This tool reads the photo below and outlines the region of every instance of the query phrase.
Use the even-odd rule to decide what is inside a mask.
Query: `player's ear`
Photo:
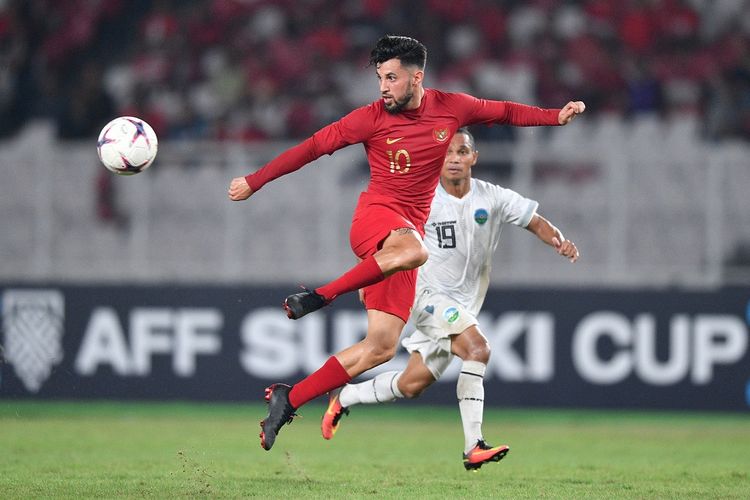
[[[413,82],[414,86],[418,86],[422,84],[424,76],[424,71],[422,70],[418,70],[413,73]]]
[[[471,164],[472,167],[474,167],[477,163],[479,155],[479,153],[476,149],[473,153],[473,160]]]

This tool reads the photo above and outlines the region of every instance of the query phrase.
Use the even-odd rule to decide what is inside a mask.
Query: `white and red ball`
[[[119,175],[133,175],[139,173],[149,167],[155,159],[158,149],[158,141],[156,135],[150,125],[139,118],[128,116],[123,116],[114,119],[104,126],[98,138],[97,149],[99,159],[108,170]]]

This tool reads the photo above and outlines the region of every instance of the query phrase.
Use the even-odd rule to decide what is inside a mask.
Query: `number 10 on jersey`
[[[393,151],[389,150],[388,149],[387,154],[389,159],[390,171],[392,173],[398,172],[402,174],[408,173],[410,169],[411,165],[410,155],[406,149],[399,149],[394,155]],[[402,167],[401,160],[403,158],[404,164]]]

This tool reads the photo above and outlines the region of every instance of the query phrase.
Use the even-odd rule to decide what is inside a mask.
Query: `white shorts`
[[[417,330],[402,340],[403,347],[410,353],[416,352],[420,353],[426,366],[437,380],[446,370],[453,358],[450,336],[460,334],[468,328],[478,323],[475,317],[456,301],[444,294],[433,292],[428,288],[419,292],[415,301],[411,318]]]

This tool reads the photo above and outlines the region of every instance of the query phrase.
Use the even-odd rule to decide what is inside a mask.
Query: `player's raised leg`
[[[381,249],[364,259],[344,274],[335,280],[314,290],[305,289],[301,292],[288,296],[284,303],[284,308],[289,319],[298,319],[307,314],[317,310],[336,299],[339,295],[366,287],[377,283],[396,272],[414,269],[425,263],[428,257],[427,251],[418,233],[413,228],[399,228],[390,231],[385,238]]]

